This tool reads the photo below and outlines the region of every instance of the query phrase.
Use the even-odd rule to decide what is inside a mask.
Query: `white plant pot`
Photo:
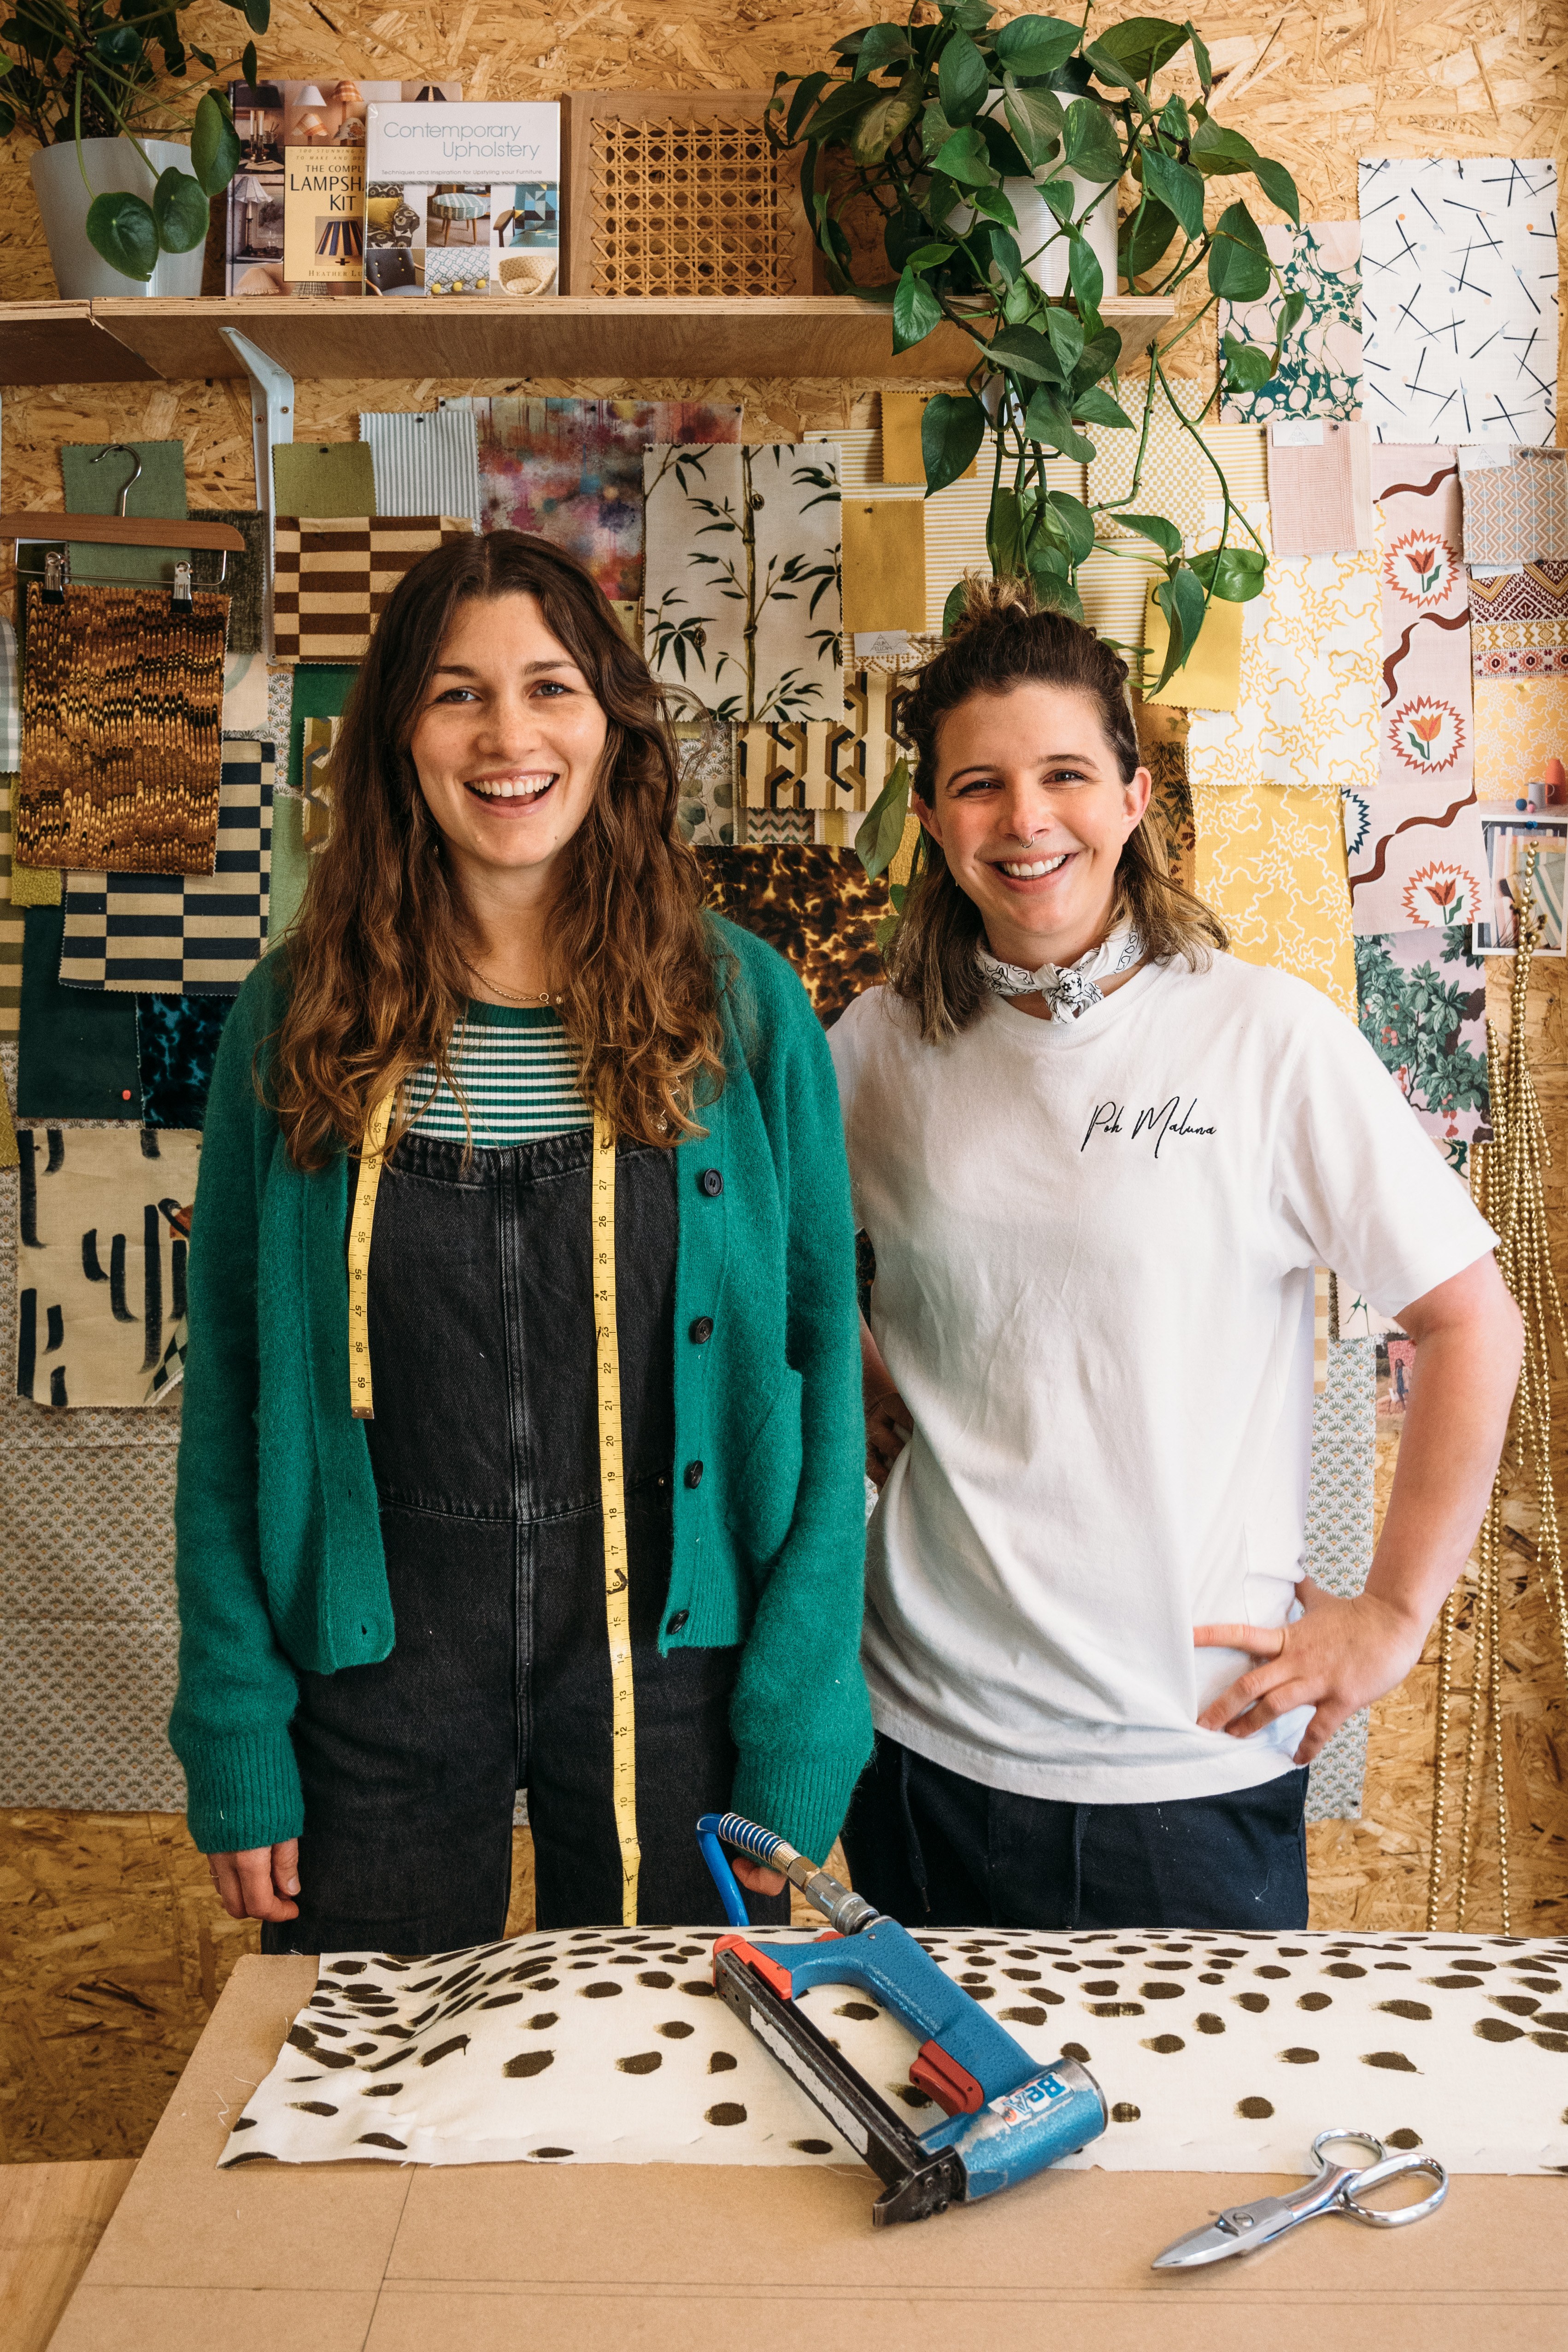
[[[75,142],[39,149],[31,158],[30,170],[59,296],[77,299],[108,296],[199,296],[204,256],[202,244],[183,254],[161,253],[150,281],[125,277],[97,252],[87,238],[86,216],[93,198],[101,194],[126,192],[151,202],[156,176],[171,167],[189,171],[189,143],[163,139],[85,139],[81,143],[79,165]],[[153,166],[151,173],[137,147]]]
[[[1116,184],[1103,184],[1087,179],[1058,162],[1040,167],[1032,176],[1004,179],[1001,190],[1012,206],[1019,224],[1018,245],[1025,261],[1024,274],[1047,298],[1059,298],[1067,291],[1070,239],[1057,234],[1061,224],[1040,190],[1043,182],[1064,177],[1073,189],[1073,217],[1080,220],[1091,249],[1101,265],[1106,297],[1117,292],[1117,234]],[[962,234],[976,217],[972,207],[961,205],[949,216],[950,225]],[[1003,93],[995,90],[982,112],[1002,118]],[[1084,218],[1084,206],[1093,206]]]

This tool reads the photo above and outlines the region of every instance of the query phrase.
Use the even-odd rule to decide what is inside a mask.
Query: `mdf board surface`
[[[368,2166],[214,2168],[232,2116],[276,2056],[291,2017],[314,1985],[314,1961],[252,1958],[240,1963],[54,2339],[57,2352],[253,2352],[287,2341],[323,2352],[478,2352],[526,2343],[532,2352],[728,2352],[737,2341],[866,2336],[923,2352],[993,2352],[998,2342],[1106,2352],[1250,2352],[1263,2336],[1278,2352],[1305,2352],[1370,2327],[1387,2352],[1473,2352],[1478,2346],[1534,2349],[1562,2332],[1568,2309],[1568,2243],[1560,2179],[1457,2178],[1443,2212],[1407,2231],[1378,2232],[1321,2221],[1259,2257],[1181,2278],[1149,2271],[1152,2254],[1221,2207],[1295,2185],[1272,2177],[1054,2172],[988,2203],[900,2229],[873,2231],[869,2212],[877,2184],[864,2168],[495,2166],[439,2169]]]
[[[43,2352],[133,2172],[133,2160],[0,2165],[0,2343],[7,2352]]]

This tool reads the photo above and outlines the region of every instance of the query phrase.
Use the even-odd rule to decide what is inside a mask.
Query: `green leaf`
[[[1169,639],[1166,662],[1154,690],[1157,691],[1183,664],[1200,634],[1206,606],[1203,588],[1190,569],[1183,567],[1155,587],[1155,600],[1167,620]]]
[[[1061,383],[1062,372],[1051,341],[1036,330],[1021,327],[1005,327],[993,336],[987,351],[992,365],[1037,382]]]
[[[1059,177],[1040,184],[1040,190],[1059,222],[1065,226],[1071,221],[1077,205],[1077,193],[1070,180]]]
[[[230,118],[211,89],[204,94],[197,106],[191,141],[191,163],[195,180],[208,197],[215,196],[227,187],[238,166],[242,148]]]
[[[1259,346],[1243,344],[1227,331],[1222,341],[1226,380],[1229,388],[1245,392],[1257,391],[1277,372],[1268,352]]]
[[[1307,295],[1298,290],[1287,295],[1281,308],[1271,373],[1278,373],[1282,359],[1285,341],[1306,311]]]
[[[987,550],[994,572],[998,577],[1018,576],[1023,571],[1023,519],[1019,496],[1010,488],[998,488],[993,497],[987,522]]]
[[[1158,129],[1163,136],[1177,143],[1186,143],[1192,137],[1192,124],[1185,101],[1178,93],[1174,93],[1166,101],[1158,119]]]
[[[1191,570],[1203,585],[1221,601],[1246,603],[1262,593],[1268,562],[1260,551],[1249,547],[1228,547],[1222,550],[1207,551],[1191,559]]]
[[[1021,257],[1016,239],[996,221],[978,222],[970,236],[970,246],[984,279],[994,272],[1004,287],[1009,288],[1018,282],[1021,269]]]
[[[935,168],[963,186],[972,188],[995,185],[998,175],[992,170],[984,141],[976,128],[968,127],[955,131],[939,151],[935,160]]]
[[[904,26],[880,23],[867,28],[855,54],[855,77],[861,79],[910,55],[908,40]]]
[[[942,633],[945,638],[950,635],[966,610],[967,593],[965,582],[961,579],[948,593],[944,604]]]
[[[1123,167],[1122,148],[1104,113],[1093,100],[1077,99],[1067,108],[1064,143],[1065,161],[1071,168],[1092,182],[1105,184],[1119,179]]]
[[[993,46],[998,62],[1019,79],[1048,76],[1057,70],[1077,48],[1080,38],[1080,26],[1051,17],[1030,15],[1018,17],[998,29]]]
[[[918,272],[945,266],[952,260],[957,248],[949,243],[937,241],[922,244],[914,251],[903,256],[902,268]]]
[[[1031,397],[1025,417],[1025,437],[1053,448],[1063,456],[1085,464],[1093,460],[1096,455],[1093,445],[1077,431],[1068,413],[1051,387],[1041,387]]]
[[[131,26],[119,22],[108,26],[99,33],[93,46],[97,55],[112,67],[123,72],[133,68],[142,60],[143,42],[140,34]],[[5,30],[8,37],[17,37],[8,24]],[[23,20],[15,18],[11,23],[19,25]]]
[[[1132,68],[1125,66],[1101,45],[1087,42],[1082,52],[1082,58],[1096,79],[1113,88],[1124,89],[1133,107],[1147,121],[1153,121],[1152,110]]]
[[[1207,176],[1231,174],[1253,171],[1258,161],[1257,152],[1244,137],[1207,118],[1197,127],[1189,150],[1191,163]]]
[[[792,145],[800,133],[802,125],[832,78],[827,71],[818,71],[802,78],[797,87],[787,114],[785,131],[785,143]]]
[[[1103,273],[1100,263],[1085,236],[1074,235],[1070,244],[1068,260],[1069,278],[1071,289],[1086,317],[1097,320],[1104,290]]]
[[[901,352],[919,342],[940,323],[943,313],[935,295],[907,266],[897,283],[893,304],[894,352]]]
[[[264,34],[269,29],[270,15],[269,0],[244,0],[243,14],[245,21],[251,31],[258,35]]]
[[[1119,251],[1123,274],[1133,278],[1155,269],[1166,253],[1178,227],[1176,218],[1167,206],[1146,194],[1143,205],[1124,223],[1119,234]]]
[[[930,164],[954,132],[952,128],[936,100],[928,100],[925,107],[922,119],[922,149],[924,160]]]
[[[1063,382],[1069,381],[1082,354],[1085,338],[1082,322],[1066,308],[1059,304],[1051,304],[1047,310],[1045,322],[1046,331],[1061,365]]]
[[[241,70],[242,78],[247,86],[254,87],[259,79],[259,67],[255,45],[253,41],[246,43],[242,53]]]
[[[1091,385],[1072,397],[1072,413],[1078,420],[1092,424],[1131,429],[1134,422],[1113,397],[1099,385]]]
[[[862,83],[835,81],[827,90],[804,128],[803,136],[813,144],[836,143],[848,138],[863,111],[878,101],[881,93]]]
[[[1184,26],[1191,45],[1202,90],[1207,99],[1213,83],[1213,70],[1210,54],[1194,26],[1188,21]]]
[[[855,849],[866,872],[873,879],[883,873],[896,855],[903,838],[909,803],[911,779],[907,760],[900,756],[884,787],[856,834]]]
[[[924,84],[922,75],[917,71],[906,76],[895,92],[879,98],[860,119],[850,142],[850,152],[856,163],[868,167],[882,163],[892,147],[909,130],[920,113]]]
[[[121,274],[142,283],[151,278],[158,258],[158,235],[151,207],[139,197],[120,192],[96,196],[85,219],[88,236],[95,250]]]
[[[1216,226],[1207,268],[1210,290],[1232,301],[1246,302],[1262,299],[1273,279],[1262,234],[1243,203],[1228,207]]]
[[[1074,566],[1083,562],[1092,551],[1095,541],[1095,527],[1092,514],[1082,501],[1062,491],[1053,490],[1048,493],[1048,503],[1065,538],[1071,560]]]
[[[1163,204],[1174,215],[1186,236],[1194,241],[1202,237],[1204,224],[1204,183],[1201,173],[1156,150],[1145,149],[1143,154],[1144,184],[1152,196]]]
[[[1086,386],[1098,383],[1114,369],[1122,354],[1122,338],[1115,330],[1102,327],[1085,344],[1082,357],[1073,372],[1072,383],[1075,394]]]
[[[945,45],[939,59],[937,79],[941,103],[949,121],[957,126],[972,123],[989,91],[989,70],[982,53],[965,31],[956,31]]]
[[[1180,556],[1183,543],[1181,532],[1166,518],[1149,514],[1135,514],[1116,510],[1113,519],[1116,523],[1151,541],[1168,559],[1175,560]]]
[[[161,249],[173,253],[189,251],[204,243],[210,221],[210,200],[193,177],[172,167],[160,174],[152,198],[152,210]]]
[[[1043,609],[1061,611],[1071,618],[1082,622],[1083,615],[1082,601],[1065,568],[1030,563],[1030,575],[1037,604]]]
[[[1013,205],[1000,187],[977,190],[972,199],[975,211],[1016,233],[1019,226]]]
[[[1065,116],[1057,100],[1048,89],[1020,89],[1011,73],[1003,73],[1004,111],[1009,128],[1032,170],[1044,164],[1055,155],[1065,132]]]
[[[994,115],[985,115],[974,125],[981,135],[992,170],[1001,178],[1030,176],[1031,168],[1004,121]]]
[[[928,497],[964,475],[977,457],[984,439],[988,418],[983,404],[975,396],[938,394],[927,402],[922,416],[922,449]]]
[[[1254,166],[1254,175],[1270,200],[1292,220],[1300,227],[1300,200],[1293,177],[1284,166],[1274,160],[1260,156]]]
[[[1109,28],[1093,46],[1113,57],[1140,79],[1146,79],[1185,46],[1190,35],[1187,26],[1154,17],[1131,17]]]

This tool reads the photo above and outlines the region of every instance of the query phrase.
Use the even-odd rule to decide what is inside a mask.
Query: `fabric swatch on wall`
[[[20,1013],[26,913],[12,898],[11,821],[12,802],[17,780],[14,773],[0,772],[0,1038],[13,1038],[17,1034]]]
[[[274,767],[271,746],[254,740],[224,743],[215,866],[212,876],[145,876],[110,872],[72,874],[67,887],[60,981],[67,986],[126,992],[235,995],[263,951],[267,937]]]
[[[685,686],[718,717],[737,722],[842,718],[839,451],[833,443],[655,446],[644,454],[645,518],[644,649],[654,677]]]
[[[258,654],[236,656],[231,652],[225,660],[222,708],[222,731],[225,735],[271,735],[269,681],[270,672],[265,657]]]
[[[199,1135],[171,1129],[84,1130],[57,1127],[21,1134],[16,1393],[44,1406],[141,1406],[171,1331],[185,1312],[186,1240],[172,1221],[194,1200],[201,1143]]]
[[[269,947],[284,937],[293,923],[303,900],[310,869],[310,854],[302,840],[303,804],[299,797],[280,792],[274,797],[267,941]]]
[[[26,909],[20,1011],[17,1116],[36,1119],[102,1119],[141,1122],[141,1104],[134,1001],[131,996],[61,987],[58,978],[64,928],[64,908]]]
[[[1568,562],[1540,561],[1489,576],[1469,575],[1471,665],[1476,677],[1531,677],[1568,674]]]
[[[1458,922],[1448,927],[1358,937],[1354,941],[1360,1026],[1424,1128],[1458,1174],[1467,1174],[1473,1145],[1491,1139],[1486,1031],[1486,970],[1484,959],[1471,953],[1469,928]]]
[[[263,610],[267,542],[266,518],[256,509],[198,508],[192,509],[191,520],[222,524],[238,531],[246,542],[244,551],[195,551],[192,556],[193,585],[217,589],[222,571],[222,591],[230,600],[227,649],[231,656],[260,656],[263,645]]]
[[[737,404],[707,402],[497,398],[475,398],[471,410],[477,427],[482,530],[517,530],[542,536],[579,558],[612,602],[635,602],[643,593],[643,456],[654,445],[695,446],[738,443],[742,412]]]
[[[325,846],[331,835],[334,781],[331,765],[342,725],[341,719],[306,717],[302,728],[300,807],[302,845],[311,856]]]
[[[828,819],[822,813],[794,809],[776,810],[765,807],[754,812],[744,801],[737,814],[737,825],[742,836],[740,845],[758,847],[829,846],[836,849],[844,845],[827,842]]]
[[[1517,446],[1508,466],[1479,467],[1464,471],[1463,549],[1469,564],[1521,564],[1538,559],[1568,561],[1568,449]]]
[[[1377,677],[1380,654],[1379,546],[1311,558],[1270,558],[1264,591],[1244,606],[1239,696],[1234,712],[1195,710],[1188,730],[1187,770],[1195,791],[1264,786],[1337,794],[1348,787],[1368,784],[1376,772]]]
[[[1326,1384],[1313,1401],[1312,1445],[1302,1565],[1316,1582],[1338,1598],[1353,1598],[1364,1589],[1373,1557],[1375,1469],[1375,1339],[1365,1338],[1330,1341]],[[1368,1711],[1362,1708],[1341,1727],[1312,1762],[1308,1787],[1308,1819],[1360,1818],[1365,1770]]]
[[[736,730],[725,722],[675,722],[674,728],[679,761],[679,794],[677,820],[683,838],[693,846],[730,847],[736,844]]]
[[[852,852],[829,847],[800,845],[761,847],[747,845],[730,849],[701,849],[697,853],[706,881],[709,909],[762,938],[790,962],[804,984],[820,1020],[828,1027],[855,997],[885,978],[875,937],[878,925],[892,910],[886,877],[871,879]]]
[[[1306,310],[1285,341],[1278,372],[1257,390],[1234,390],[1225,394],[1220,412],[1222,423],[1261,423],[1281,416],[1353,419],[1360,415],[1362,367],[1361,235],[1359,221],[1272,224],[1262,230],[1266,249],[1281,274],[1265,297],[1248,304],[1219,301],[1218,328],[1221,351],[1226,334],[1244,346],[1273,352],[1283,298],[1295,292],[1305,296]]]
[[[380,517],[443,514],[465,518],[477,529],[481,509],[477,424],[471,409],[446,408],[422,412],[361,412],[359,418],[360,437],[371,452],[375,488],[374,510]]]
[[[10,877],[10,898],[13,905],[21,908],[28,906],[59,906],[62,900],[63,884],[62,869],[56,867],[33,867],[18,866],[13,867]]]
[[[1512,803],[1529,781],[1542,779],[1549,758],[1568,761],[1568,675],[1536,678],[1489,677],[1474,679],[1476,742],[1475,785],[1478,801]]]
[[[16,630],[10,619],[0,617],[0,773],[16,774],[20,763],[21,721],[20,677]]]
[[[1192,794],[1196,824],[1195,892],[1219,914],[1229,933],[1232,951],[1243,961],[1291,972],[1320,990],[1353,1020],[1357,1011],[1344,848],[1338,802],[1331,793],[1250,785],[1239,790],[1200,789],[1194,774]]]
[[[272,446],[275,516],[372,517],[377,513],[372,451],[368,444],[357,440],[322,444],[285,443]]]
[[[916,486],[924,490],[926,479],[922,437],[924,417],[930,395],[923,393],[903,393],[884,389],[880,395],[881,480],[888,486]],[[977,478],[978,457],[956,479],[967,480]]]
[[[1169,645],[1168,625],[1150,586],[1144,621],[1144,700],[1151,707],[1204,708],[1214,711],[1235,712],[1239,693],[1245,606],[1218,597],[1210,598],[1196,643],[1161,688],[1155,685],[1162,672]]]
[[[66,510],[82,515],[114,516],[120,511],[119,496],[135,468],[131,450],[141,471],[127,491],[124,512],[133,520],[183,520],[187,514],[183,442],[167,439],[116,445],[99,442],[61,445],[60,460]],[[188,551],[172,545],[165,548],[111,547],[73,542],[67,550],[71,575],[85,575],[84,583],[172,583],[175,563],[188,559]]]
[[[270,664],[267,670],[267,705],[266,724],[255,730],[269,738],[281,749],[289,742],[296,669]]]
[[[1283,557],[1342,552],[1372,547],[1377,536],[1370,488],[1370,443],[1364,423],[1320,421],[1318,441],[1303,446],[1281,439],[1274,426],[1270,428],[1268,457],[1270,513],[1274,552]]]
[[[470,535],[469,521],[440,515],[380,520],[371,515],[338,518],[280,514],[275,527],[274,573],[274,654],[277,663],[343,663],[363,659],[375,625],[394,588],[421,558],[446,542]]]
[[[186,609],[155,588],[71,588],[58,603],[47,602],[37,583],[29,587],[21,778],[14,815],[13,854],[21,863],[152,873],[211,872],[215,851],[226,599],[200,591]]]
[[[303,746],[306,719],[340,718],[359,676],[356,666],[322,664],[301,666],[291,674],[295,682],[289,719],[287,786],[297,796],[304,790]]]
[[[842,625],[844,633],[924,630],[926,612],[925,511],[920,502],[843,499],[841,508],[842,529]]]
[[[740,786],[749,841],[813,839],[811,829],[784,830],[769,835],[756,830],[765,818],[810,812],[854,820],[875,804],[901,752],[892,734],[891,709],[898,673],[867,666],[846,673],[844,722],[786,720],[737,729]]]
[[[1117,501],[1166,517],[1190,541],[1204,528],[1208,502],[1221,494],[1214,466],[1182,424],[1163,392],[1155,392],[1141,475],[1134,487],[1146,392],[1144,381],[1118,381],[1113,394],[1138,429],[1092,427],[1097,458],[1086,467],[1087,499],[1092,505]],[[1265,433],[1260,425],[1203,425],[1201,431],[1225,478],[1234,505],[1261,504],[1267,497]],[[1102,517],[1101,530],[1114,529],[1113,517]],[[1200,404],[1188,394],[1186,404],[1190,412]]]
[[[7,1080],[5,1072],[0,1069],[0,1171],[20,1166],[20,1153]]]
[[[1555,165],[1540,160],[1428,158],[1360,162],[1365,414],[1375,438],[1402,442],[1503,440],[1541,444],[1553,440],[1558,323]]]
[[[1190,891],[1195,888],[1197,839],[1194,803],[1186,775],[1184,746],[1170,741],[1145,748],[1145,762],[1150,769],[1153,787],[1148,808],[1166,845],[1170,878]]]
[[[219,1041],[233,1000],[228,997],[147,994],[136,999],[138,1052],[143,1121],[146,1126],[201,1130]]]

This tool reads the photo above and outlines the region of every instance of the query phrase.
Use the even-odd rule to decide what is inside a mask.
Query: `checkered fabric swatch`
[[[224,743],[215,870],[210,877],[94,873],[69,874],[67,883],[64,935],[58,976],[62,985],[131,992],[234,995],[264,950],[267,932],[274,762],[271,744],[241,741]]]
[[[279,663],[357,661],[364,657],[375,622],[402,577],[423,556],[449,541],[467,536],[474,529],[471,520],[440,516],[368,518],[279,517],[275,527],[274,570],[275,657]]]

